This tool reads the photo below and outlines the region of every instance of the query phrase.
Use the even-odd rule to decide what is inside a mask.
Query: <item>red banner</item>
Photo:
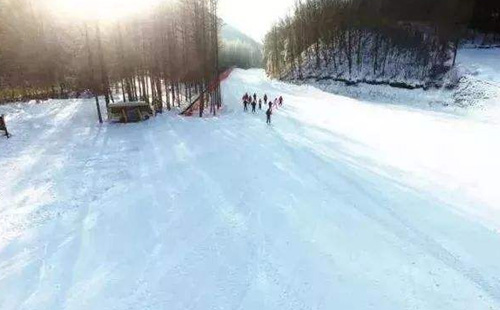
[[[211,92],[215,90],[220,83],[229,77],[233,69],[234,68],[231,68],[220,74],[218,78],[214,80],[209,84],[208,88],[208,92]],[[200,107],[201,101],[199,98],[198,100],[185,110],[181,115],[186,116],[192,116],[197,113],[194,112],[199,111]],[[205,96],[207,92],[207,91],[204,91],[203,94]]]

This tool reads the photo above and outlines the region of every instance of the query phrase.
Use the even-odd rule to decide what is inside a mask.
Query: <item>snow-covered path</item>
[[[0,141],[0,309],[387,309],[500,309],[500,191],[496,190],[500,173],[500,124],[490,119],[362,102],[324,93],[312,87],[288,85],[266,79],[261,70],[236,70],[222,87],[227,108],[223,117],[202,120],[166,115],[141,124],[96,126],[93,101],[60,101],[45,105],[20,105],[0,108],[9,113],[13,139]],[[239,99],[245,91],[285,96],[285,108],[275,113],[273,126],[266,126],[263,112],[256,115],[242,113]]]

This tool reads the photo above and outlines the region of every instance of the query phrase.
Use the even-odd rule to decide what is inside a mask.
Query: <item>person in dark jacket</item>
[[[7,126],[5,120],[5,115],[1,114],[3,115],[0,115],[0,130],[5,132],[5,136],[8,138],[10,138],[10,135],[7,129]]]
[[[257,101],[257,96],[255,92],[253,95],[254,102],[255,101]]]
[[[244,100],[244,111],[248,111],[248,100]]]
[[[283,98],[281,95],[279,98],[279,106],[281,107],[283,104]]]
[[[260,110],[262,110],[262,99],[259,99],[259,105],[258,103],[259,109]]]
[[[266,93],[264,96],[264,104],[267,104],[268,97]]]
[[[246,94],[242,97],[243,107],[244,105],[244,109],[245,111],[245,106],[248,99],[248,95]]]
[[[257,104],[256,100],[253,100],[251,104],[252,106],[252,112],[255,113],[256,111],[256,106]]]
[[[268,110],[266,112],[267,119],[266,122],[267,124],[271,124],[272,108],[268,108]]]

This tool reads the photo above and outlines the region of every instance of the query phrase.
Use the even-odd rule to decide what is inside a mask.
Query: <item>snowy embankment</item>
[[[21,309],[320,309],[367,309],[490,310],[500,308],[500,192],[496,181],[500,173],[499,119],[474,115],[459,115],[399,106],[368,103],[330,94],[309,86],[294,86],[266,79],[262,70],[235,70],[222,87],[227,110],[221,118],[201,119],[164,115],[141,124],[97,124],[93,101],[53,101],[42,104],[20,104],[0,107],[0,113],[6,113],[13,138],[0,140],[0,310]],[[285,107],[274,114],[273,126],[266,126],[263,114],[242,113],[239,99],[245,91],[285,96]]]
[[[459,51],[457,59],[457,67],[448,73],[443,82],[445,86],[439,89],[431,88],[425,90],[421,88],[413,89],[408,89],[383,85],[373,85],[361,83],[347,87],[344,82],[327,79],[328,72],[319,73],[320,79],[294,80],[294,83],[313,85],[325,91],[367,101],[409,105],[421,108],[440,109],[444,107],[458,108],[471,107],[489,108],[500,100],[500,47],[490,49],[463,49]],[[447,87],[453,85],[453,88]]]

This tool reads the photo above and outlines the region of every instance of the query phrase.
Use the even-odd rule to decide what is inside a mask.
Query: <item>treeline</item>
[[[67,97],[71,92],[82,92],[87,89],[105,97],[106,103],[116,99],[112,93],[118,93],[123,101],[153,101],[161,111],[164,107],[170,109],[184,101],[188,101],[204,90],[218,73],[219,47],[219,25],[216,0],[190,0],[176,1],[166,0],[144,12],[112,22],[100,23],[94,22],[80,23],[54,15],[47,4],[51,1],[14,0],[0,0],[0,101],[10,101],[43,98]],[[201,104],[200,116],[208,105],[214,114],[221,100],[220,89],[216,88],[209,96],[211,102]]]
[[[238,40],[232,41],[225,41],[222,46],[221,50],[220,63],[221,68],[225,68],[236,67],[245,69],[254,68],[258,68],[262,67],[262,52],[258,47],[254,46],[249,43]]]
[[[259,68],[263,67],[262,45],[258,43],[253,39],[232,26],[224,23],[221,30],[222,43],[220,57],[220,64],[222,68],[236,67],[245,69],[252,68]]]
[[[296,4],[293,14],[283,19],[273,27],[266,37],[264,47],[265,59],[268,73],[272,76],[287,79],[320,78],[325,77],[353,82],[364,81],[373,82],[400,83],[412,86],[419,86],[436,82],[453,66],[460,41],[473,19],[475,3],[471,0],[305,0]]]

